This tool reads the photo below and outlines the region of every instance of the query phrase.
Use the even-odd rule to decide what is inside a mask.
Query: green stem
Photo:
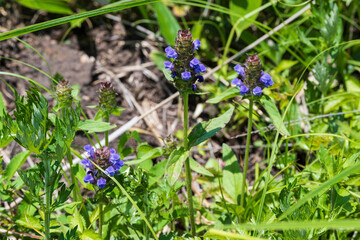
[[[105,146],[109,146],[109,131],[105,131]],[[109,117],[110,116],[106,115],[105,120],[105,122],[109,122]]]
[[[73,161],[72,156],[70,150],[67,152],[67,156],[69,163],[70,167],[70,171],[71,181],[74,185],[75,183],[75,188],[73,192],[73,198],[75,202],[78,201],[78,197],[82,198],[81,197],[80,193],[80,189],[74,173],[73,168]]]
[[[99,211],[100,209],[99,218],[99,234],[101,238],[102,236],[102,230],[104,218],[103,208],[103,204],[101,203],[99,203]]]
[[[45,229],[45,238],[46,240],[50,240],[50,233],[51,209],[50,211],[51,205],[51,188],[50,184],[51,180],[51,175],[50,177],[51,172],[50,159],[46,159],[44,162],[45,174],[45,221],[44,225]]]
[[[191,228],[192,236],[195,237],[196,235],[196,231],[194,215],[191,185],[192,179],[190,165],[190,161],[188,157],[185,161],[186,181],[186,185],[188,198],[189,214]],[[184,109],[184,128],[183,132],[184,138],[184,148],[186,152],[188,149],[188,120],[188,93],[184,93],[183,95]]]
[[[245,157],[244,162],[243,175],[243,179],[241,189],[241,201],[240,203],[241,209],[244,208],[245,192],[246,185],[247,173],[248,165],[249,151],[251,138],[252,124],[252,120],[253,104],[253,100],[254,99],[250,98],[249,110],[248,125],[247,135],[246,146]]]
[[[277,131],[274,142],[273,143],[272,150],[270,158],[268,158],[268,167],[267,172],[265,178],[265,183],[262,194],[260,204],[259,210],[257,216],[256,223],[259,224],[261,219],[262,211],[264,204],[267,189],[270,179],[272,164],[274,163],[278,148],[277,144],[280,131]]]
[[[147,219],[149,219],[149,215],[148,202],[148,192],[146,189],[145,200],[145,215]],[[146,240],[149,240],[150,238],[150,233],[147,225],[145,223],[145,232]]]

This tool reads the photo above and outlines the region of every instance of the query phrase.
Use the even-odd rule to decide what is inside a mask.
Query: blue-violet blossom
[[[84,148],[88,155],[88,158],[82,159],[81,162],[82,166],[87,169],[87,174],[83,179],[85,183],[96,184],[100,188],[104,188],[109,178],[109,176],[113,176],[120,173],[119,172],[124,163],[120,158],[120,156],[116,153],[115,149],[110,149],[106,146],[102,147],[104,148],[94,150],[94,148],[87,144]],[[105,174],[100,171],[95,171],[95,167],[93,162],[103,169],[105,169]]]

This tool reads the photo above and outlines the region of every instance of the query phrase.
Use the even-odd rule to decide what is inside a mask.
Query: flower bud
[[[99,108],[105,112],[107,113],[111,113],[116,107],[116,93],[111,83],[112,82],[107,81],[109,82],[102,83],[98,91],[99,97]]]
[[[60,108],[70,107],[73,101],[73,98],[71,94],[72,89],[69,85],[69,82],[64,80],[60,80],[58,85],[56,87],[55,98]]]

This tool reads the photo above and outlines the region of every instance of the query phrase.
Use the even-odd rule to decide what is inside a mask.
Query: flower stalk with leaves
[[[197,39],[194,41],[189,29],[185,30],[179,30],[178,35],[175,41],[175,49],[169,46],[165,50],[166,56],[174,61],[166,61],[164,63],[165,69],[171,71],[171,80],[179,92],[184,104],[184,125],[183,129],[184,141],[184,150],[189,151],[188,140],[188,95],[196,91],[197,87],[196,83],[205,81],[201,74],[205,72],[206,68],[195,56],[195,51],[201,46],[201,42]],[[187,193],[188,197],[189,214],[192,236],[196,236],[196,231],[193,206],[191,186],[192,179],[189,158],[186,158],[185,162],[186,180]]]
[[[240,204],[241,208],[244,208],[245,194],[246,183],[247,173],[249,154],[250,143],[251,139],[252,121],[253,109],[254,101],[259,100],[262,96],[262,90],[273,85],[272,77],[267,73],[262,72],[262,66],[261,61],[256,53],[252,55],[249,55],[245,62],[245,66],[237,65],[233,69],[239,74],[239,78],[235,78],[232,82],[235,86],[239,87],[240,94],[249,99],[249,111],[248,124],[245,155],[243,171],[243,179],[241,187],[241,199]]]

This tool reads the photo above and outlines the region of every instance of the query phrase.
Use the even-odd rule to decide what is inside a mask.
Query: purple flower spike
[[[236,86],[237,87],[241,87],[239,86],[243,85],[243,82],[238,78],[234,78],[236,79],[232,80],[232,84]]]
[[[238,65],[235,66],[234,69],[243,79],[245,76],[245,68],[238,64]]]
[[[174,67],[173,63],[172,63],[169,61],[165,61],[164,64],[166,70],[170,70],[171,71]]]
[[[204,81],[204,77],[200,75],[197,75],[196,78],[198,82],[203,82]]]
[[[106,179],[102,178],[100,178],[97,182],[97,184],[99,188],[104,188],[106,184]]]
[[[201,41],[198,39],[196,39],[193,43],[194,47],[194,52],[196,49],[197,51],[200,46],[201,48]]]
[[[272,80],[271,76],[269,75],[271,74],[266,73],[262,73],[262,76],[260,78],[260,82],[266,86],[264,87],[268,87],[273,85],[275,83]]]
[[[176,59],[178,55],[176,51],[171,47],[170,46],[165,49],[166,55],[169,59],[170,58]]]
[[[106,170],[105,169],[106,174],[111,176],[115,175],[115,170],[113,166],[108,167]]]
[[[93,169],[93,165],[89,159],[83,159],[82,158],[81,163],[85,168]]]
[[[256,95],[261,95],[262,94],[262,90],[261,87],[255,87],[253,90],[253,94]]]
[[[189,80],[191,77],[191,73],[186,71],[182,73],[181,74],[182,79],[187,80]]]
[[[196,58],[194,58],[194,59],[190,61],[190,67],[193,68],[197,65],[201,64],[200,63],[200,61]]]
[[[247,94],[249,92],[249,88],[245,85],[242,85],[240,88],[240,94],[243,95]]]
[[[197,85],[196,84],[192,84],[192,90],[195,92],[197,88]]]
[[[84,178],[84,180],[83,178],[84,183],[89,183],[93,184],[94,183],[94,179],[92,175],[91,174],[87,174]]]

